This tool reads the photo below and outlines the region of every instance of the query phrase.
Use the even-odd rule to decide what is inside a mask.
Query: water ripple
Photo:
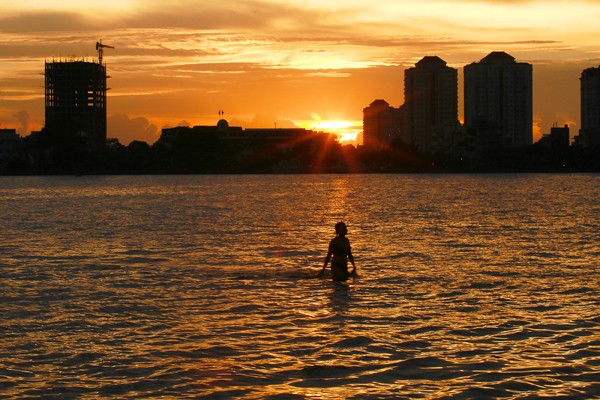
[[[145,398],[346,399],[600,398],[600,315],[598,253],[600,210],[596,204],[599,194],[598,175],[455,176],[321,175],[295,176],[84,177],[0,178],[0,217],[4,223],[0,265],[0,398]],[[346,219],[359,268],[359,277],[342,284],[316,278],[334,222]]]

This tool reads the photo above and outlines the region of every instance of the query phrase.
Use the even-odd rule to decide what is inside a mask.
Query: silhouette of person
[[[331,270],[333,280],[340,281],[344,281],[348,279],[348,277],[356,275],[356,268],[349,240],[346,236],[348,232],[347,228],[344,222],[340,222],[335,225],[336,237],[331,240],[329,246],[327,255],[322,270],[319,272],[318,277],[322,276],[331,259]],[[353,267],[352,272],[348,272],[348,261],[349,259]]]

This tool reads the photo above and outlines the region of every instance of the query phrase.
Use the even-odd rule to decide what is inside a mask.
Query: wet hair
[[[347,233],[347,228],[344,222],[338,222],[335,226],[335,230],[337,234]]]

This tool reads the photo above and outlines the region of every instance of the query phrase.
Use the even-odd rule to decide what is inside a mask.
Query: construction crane
[[[96,49],[98,52],[99,65],[100,64],[102,64],[103,54],[103,49],[106,48],[114,49],[114,47],[112,46],[107,45],[103,44],[101,40],[100,41],[96,43]]]

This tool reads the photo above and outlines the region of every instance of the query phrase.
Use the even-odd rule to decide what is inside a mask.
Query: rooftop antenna
[[[103,54],[103,49],[105,48],[109,48],[114,49],[114,47],[112,46],[107,45],[103,44],[101,40],[100,41],[96,43],[96,49],[98,52],[98,56],[99,64],[102,64]]]

